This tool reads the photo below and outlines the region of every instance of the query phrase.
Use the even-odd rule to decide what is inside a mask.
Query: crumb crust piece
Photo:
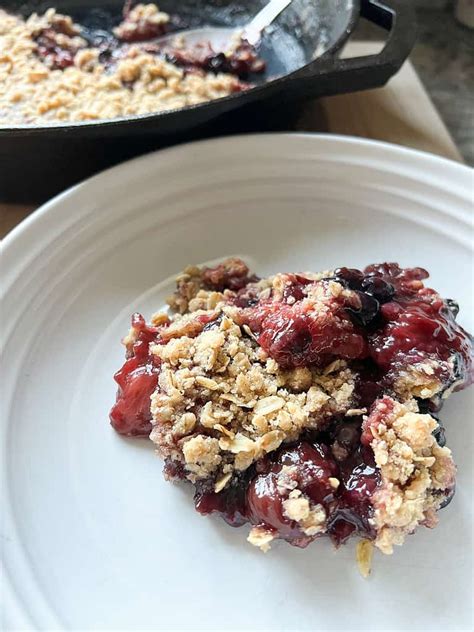
[[[213,477],[218,481],[233,471],[243,471],[264,455],[275,450],[284,442],[295,441],[304,430],[315,430],[336,414],[343,414],[353,408],[354,375],[344,361],[334,362],[321,370],[304,368],[282,370],[231,317],[233,312],[224,306],[220,312],[198,312],[199,316],[216,319],[216,313],[220,315],[218,325],[193,337],[185,335],[152,347],[152,352],[161,360],[161,371],[158,381],[158,387],[150,399],[154,426],[150,438],[156,443],[163,458],[184,459],[188,479],[195,483],[196,479]],[[176,319],[172,325],[179,327],[184,319],[186,328],[194,326],[185,317]],[[212,452],[213,458],[208,458],[208,452]]]

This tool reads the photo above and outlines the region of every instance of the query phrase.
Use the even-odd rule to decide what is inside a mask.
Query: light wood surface
[[[462,157],[412,65],[409,60],[384,88],[325,98],[309,104],[298,124],[298,129],[305,130],[323,131],[315,128],[314,124],[318,119],[317,110],[322,109],[325,120],[325,128],[332,133],[357,136],[389,142],[433,153],[462,163]],[[376,53],[380,47],[378,43],[354,42],[347,47],[347,53],[353,56]]]
[[[296,126],[297,131],[324,132],[358,136],[390,142],[433,153],[457,161],[463,160],[450,135],[424,88],[411,63],[407,61],[400,71],[385,87],[380,89],[325,98],[310,103],[305,108]],[[34,206],[28,205],[2,204],[0,201],[0,237],[4,237],[9,231],[34,210]],[[375,52],[381,47],[377,43],[355,42],[350,44],[345,54],[354,56]]]

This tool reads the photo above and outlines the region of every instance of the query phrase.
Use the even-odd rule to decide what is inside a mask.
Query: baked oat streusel
[[[363,538],[356,551],[362,573],[370,572],[371,545],[388,554],[420,525],[435,527],[437,510],[449,503],[454,493],[455,467],[437,414],[445,397],[472,382],[472,339],[456,322],[457,306],[422,284],[428,273],[420,268],[402,269],[395,263],[367,267],[364,272],[345,268],[320,273],[280,274],[262,280],[250,275],[246,264],[235,257],[211,268],[188,267],[177,279],[177,290],[170,300],[171,314],[161,312],[152,317],[149,325],[137,314],[126,339],[127,361],[115,377],[120,389],[110,418],[117,432],[130,435],[149,435],[165,463],[165,477],[174,480],[188,479],[195,487],[195,507],[203,514],[217,512],[231,525],[251,524],[248,541],[266,551],[277,537],[302,548],[321,535],[328,535],[338,546],[354,534]]]
[[[223,97],[250,87],[242,78],[264,70],[264,62],[257,57],[255,50],[243,41],[224,54],[214,51],[206,42],[188,51],[176,40],[176,46],[164,48],[154,44],[153,39],[176,27],[171,16],[159,10],[155,4],[139,4],[126,11],[123,22],[105,36],[103,30],[91,31],[74,22],[70,17],[50,9],[43,15],[33,14],[26,20],[0,9],[0,126],[28,124],[86,121],[130,116],[180,108]]]

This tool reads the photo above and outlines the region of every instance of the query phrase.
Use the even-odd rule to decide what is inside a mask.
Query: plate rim
[[[101,171],[64,190],[43,203],[9,232],[2,241],[4,250],[10,249],[18,238],[28,230],[45,214],[71,196],[82,192],[102,178],[115,173],[118,177],[121,173],[125,173],[134,165],[155,160],[157,156],[171,156],[175,153],[185,152],[190,147],[206,147],[212,145],[223,145],[234,141],[263,139],[261,140],[287,138],[292,139],[312,139],[316,142],[324,141],[364,147],[374,151],[378,149],[397,156],[423,161],[431,162],[435,167],[449,169],[458,173],[460,177],[472,178],[474,173],[474,169],[468,165],[433,153],[390,142],[371,139],[351,135],[309,132],[270,132],[262,133],[236,134],[187,142],[152,151],[125,161]]]
[[[104,178],[116,177],[119,181],[135,165],[151,163],[159,156],[161,164],[169,156],[185,153],[191,147],[203,147],[224,146],[235,141],[240,142],[271,141],[285,139],[292,143],[302,139],[312,139],[316,146],[327,143],[341,146],[360,147],[366,154],[368,162],[374,156],[368,152],[383,151],[390,161],[402,162],[406,160],[425,164],[427,169],[432,169],[431,176],[435,178],[434,169],[442,173],[445,180],[458,178],[467,191],[473,184],[474,169],[468,166],[430,153],[394,144],[351,136],[328,134],[302,133],[283,133],[254,134],[226,136],[187,143],[148,153],[105,170],[64,191],[43,204],[11,231],[4,239],[2,244],[3,256],[8,252],[12,258],[3,266],[2,276],[10,277],[10,285],[2,282],[2,300],[24,263],[28,264],[28,253],[18,252],[18,247],[23,237],[32,238],[37,237],[44,248],[45,244],[41,226],[43,219],[51,216],[64,226],[74,213],[65,213],[61,208],[63,202],[85,193]],[[23,628],[36,629],[37,621],[31,618],[22,598],[18,595],[10,581],[6,566],[4,566],[4,582],[6,598],[5,619],[10,623],[14,622]],[[7,502],[4,506],[7,514],[10,509],[9,496],[5,480],[5,490],[2,484],[2,498]],[[45,602],[49,616],[57,617],[53,606]],[[44,594],[40,591],[41,597],[45,600]]]

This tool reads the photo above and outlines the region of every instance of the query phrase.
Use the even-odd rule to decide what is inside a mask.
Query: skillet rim
[[[217,105],[232,103],[241,100],[243,105],[257,99],[265,97],[265,93],[274,91],[279,88],[282,84],[289,83],[299,78],[300,73],[308,71],[322,59],[332,56],[340,50],[352,34],[359,20],[361,12],[361,0],[352,0],[352,6],[348,24],[341,36],[320,56],[297,69],[291,72],[244,91],[204,102],[179,108],[110,119],[101,119],[93,121],[61,122],[46,125],[28,124],[19,124],[12,126],[0,126],[0,137],[29,136],[58,132],[62,133],[75,130],[94,131],[105,128],[113,128],[117,126],[128,127],[136,122],[147,123],[164,120],[171,115],[176,115],[198,111],[203,112],[211,109]],[[252,95],[253,99],[245,98]]]

